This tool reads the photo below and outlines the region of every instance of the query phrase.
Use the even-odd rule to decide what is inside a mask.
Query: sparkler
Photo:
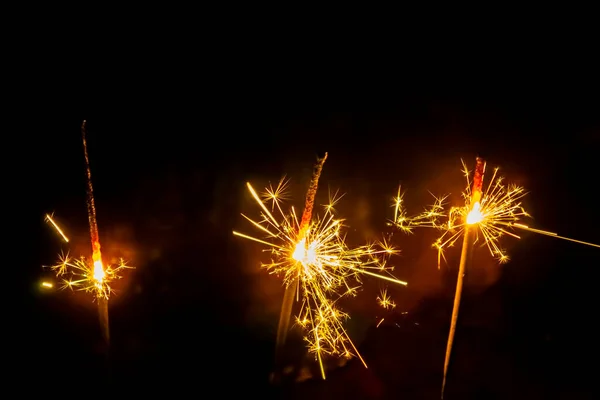
[[[122,278],[120,274],[123,269],[132,268],[122,259],[115,265],[103,264],[96,217],[96,212],[91,179],[91,173],[87,148],[85,123],[84,119],[81,129],[86,167],[87,185],[87,210],[89,223],[92,252],[91,262],[84,256],[77,259],[71,258],[68,254],[60,256],[59,262],[50,268],[62,282],[61,289],[68,288],[92,293],[98,305],[99,318],[103,336],[107,346],[110,342],[108,308],[108,300],[112,291],[111,284],[114,280]],[[52,216],[46,214],[45,219],[61,238],[68,244],[69,240]]]
[[[309,188],[302,216],[299,220],[294,207],[284,213],[283,202],[287,197],[285,192],[288,181],[282,179],[275,189],[271,185],[261,199],[250,183],[246,183],[248,190],[261,209],[261,219],[256,221],[242,214],[261,234],[264,239],[233,231],[234,235],[260,243],[271,253],[271,262],[261,265],[271,273],[282,275],[286,288],[279,322],[277,344],[278,348],[283,345],[288,328],[294,300],[301,300],[301,307],[295,322],[307,331],[305,338],[310,353],[314,353],[319,365],[322,378],[325,379],[324,355],[357,357],[366,365],[342,324],[349,317],[335,305],[342,297],[355,294],[360,284],[360,275],[368,275],[403,285],[408,284],[392,277],[386,264],[388,257],[397,252],[385,242],[379,243],[380,248],[370,245],[350,249],[346,243],[343,234],[343,220],[335,217],[334,206],[340,198],[334,196],[326,206],[323,217],[313,217],[314,201],[318,186],[318,180],[327,155],[317,163]],[[280,219],[273,216],[276,211]]]
[[[92,249],[93,275],[97,285],[101,287],[106,275],[102,260],[98,229],[96,217],[96,212],[91,175],[91,171],[87,149],[86,130],[86,121],[84,120],[81,128],[86,169],[87,185],[87,207]],[[109,327],[108,304],[108,296],[100,296],[98,299],[98,312],[103,333],[106,343],[110,342]]]
[[[473,180],[471,200],[472,205],[465,219],[466,223],[464,230],[463,241],[457,282],[450,328],[447,344],[441,393],[441,398],[443,398],[446,382],[452,347],[455,334],[462,292],[465,271],[471,239],[470,238],[472,225],[481,222],[483,218],[479,206],[481,199],[483,181],[486,163],[478,157],[476,160],[476,166]]]
[[[452,346],[455,333],[462,291],[463,281],[469,250],[471,243],[481,242],[500,263],[508,263],[509,257],[499,244],[500,237],[506,235],[521,239],[513,230],[519,229],[594,247],[600,248],[600,245],[565,237],[552,232],[532,228],[519,222],[521,218],[530,216],[522,207],[521,199],[527,194],[523,188],[515,185],[504,186],[502,178],[497,175],[499,169],[495,168],[486,190],[483,190],[486,162],[478,157],[472,182],[469,178],[471,174],[463,161],[463,172],[467,180],[467,185],[463,194],[465,206],[450,208],[445,221],[440,220],[446,215],[444,211],[444,202],[447,197],[435,198],[435,203],[419,215],[408,217],[403,205],[403,196],[400,190],[394,201],[394,225],[405,232],[412,232],[414,228],[425,227],[435,228],[443,231],[442,235],[435,241],[434,246],[438,251],[438,270],[444,257],[444,248],[452,247],[461,236],[463,241],[453,310],[444,366],[444,374],[441,393],[443,397]],[[472,234],[476,235],[473,241]]]

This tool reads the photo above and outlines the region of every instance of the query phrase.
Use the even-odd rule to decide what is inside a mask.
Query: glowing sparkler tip
[[[475,202],[472,209],[468,214],[466,220],[467,225],[472,225],[480,222],[483,220],[483,216],[480,209],[480,204],[479,202]]]
[[[105,273],[101,259],[96,261],[94,261],[93,266],[93,276],[96,281],[100,283],[102,283],[105,277]]]
[[[53,288],[53,284],[51,282],[47,282],[45,281],[41,283],[41,285],[43,288],[47,288],[48,289]]]

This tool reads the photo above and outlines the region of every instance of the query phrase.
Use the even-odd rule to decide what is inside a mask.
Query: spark
[[[393,301],[387,292],[387,289],[383,289],[380,293],[381,294],[377,297],[377,301],[380,306],[387,310],[392,309],[394,309],[396,306],[395,302]]]
[[[354,296],[361,284],[360,276],[365,275],[376,277],[403,285],[408,283],[394,278],[386,264],[389,257],[398,252],[385,241],[350,249],[345,241],[344,220],[336,217],[333,207],[340,197],[333,196],[324,208],[323,217],[306,218],[308,206],[300,219],[294,206],[284,209],[283,199],[287,198],[283,190],[290,181],[282,180],[275,189],[270,186],[262,200],[249,182],[246,187],[261,210],[259,220],[241,214],[257,231],[260,236],[253,236],[234,231],[234,235],[262,244],[270,256],[270,262],[261,264],[269,273],[281,276],[286,287],[296,288],[296,296],[301,297],[301,308],[295,319],[297,324],[305,329],[309,352],[314,353],[320,365],[323,378],[325,377],[322,359],[326,355],[358,358],[367,366],[342,325],[349,315],[340,310],[337,304],[340,299],[346,296]]]
[[[560,236],[552,232],[532,228],[520,222],[523,218],[531,217],[522,205],[522,198],[528,194],[523,187],[513,184],[505,184],[503,177],[499,175],[499,167],[494,168],[491,179],[484,189],[482,179],[481,195],[474,196],[472,185],[471,172],[462,160],[462,171],[468,183],[462,194],[465,205],[452,207],[445,213],[445,202],[448,196],[435,198],[435,202],[422,213],[412,217],[408,216],[403,204],[403,195],[399,189],[398,195],[394,200],[394,219],[391,223],[403,232],[411,232],[416,228],[425,227],[438,229],[443,232],[433,245],[438,251],[438,269],[443,258],[445,260],[444,250],[454,246],[459,239],[464,236],[467,227],[472,227],[475,235],[474,243],[478,243],[487,248],[490,254],[501,263],[506,263],[511,259],[501,246],[500,239],[506,235],[518,239],[522,238],[514,231],[518,229],[599,248],[600,245]]]
[[[54,220],[52,215],[46,214],[45,217],[45,221],[48,222],[61,237],[66,243],[70,242],[68,238],[62,230]]]
[[[81,290],[86,292],[93,293],[95,299],[108,299],[113,290],[111,286],[114,281],[121,278],[121,273],[124,269],[131,268],[122,258],[114,265],[108,265],[104,266],[101,259],[96,261],[87,259],[84,255],[78,258],[71,257],[67,254],[61,254],[56,264],[49,267],[61,281],[60,289],[64,289]],[[50,219],[51,223],[58,235],[63,236],[62,230],[54,219]],[[46,214],[46,218],[51,217]]]
[[[51,282],[47,282],[45,281],[41,283],[41,286],[45,288],[49,288],[48,289],[55,287],[54,286]]]
[[[397,228],[406,233],[413,233],[415,228],[427,227],[440,228],[438,220],[444,216],[444,203],[447,197],[448,196],[438,197],[433,196],[435,201],[431,206],[425,209],[422,213],[409,217],[403,205],[404,199],[404,195],[401,190],[401,185],[398,190],[397,196],[393,198],[394,216],[393,223]]]

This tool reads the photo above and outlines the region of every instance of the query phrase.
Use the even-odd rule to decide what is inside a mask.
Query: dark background
[[[530,191],[524,202],[533,219],[524,223],[571,237],[598,243],[599,214],[595,203],[600,125],[598,98],[588,80],[516,84],[513,77],[499,75],[492,85],[475,79],[438,87],[432,82],[387,85],[376,81],[358,88],[320,86],[311,78],[264,81],[239,78],[189,90],[179,81],[115,86],[115,91],[85,88],[74,92],[77,100],[53,100],[52,111],[36,116],[28,127],[36,152],[28,185],[41,207],[34,223],[40,235],[39,250],[25,257],[27,317],[20,335],[25,350],[15,365],[35,374],[28,391],[55,391],[66,397],[80,393],[173,393],[207,395],[285,395],[297,398],[438,398],[459,249],[451,250],[441,270],[436,269],[436,253],[431,247],[437,232],[422,230],[411,236],[394,233],[392,241],[403,253],[392,259],[396,276],[409,282],[406,288],[388,287],[398,306],[392,313],[378,308],[375,298],[383,284],[368,279],[360,296],[344,304],[351,317],[348,327],[370,369],[364,369],[356,360],[330,371],[326,382],[316,378],[276,387],[269,385],[277,320],[283,290],[277,278],[259,270],[260,246],[232,236],[232,229],[254,233],[238,214],[257,215],[258,210],[245,189],[246,180],[260,188],[286,174],[291,178],[294,202],[300,208],[316,155],[330,152],[321,177],[319,201],[325,203],[328,187],[347,193],[337,208],[351,227],[347,238],[355,244],[394,231],[385,224],[392,215],[391,200],[401,182],[408,207],[415,213],[431,200],[429,193],[452,193],[451,202],[458,203],[464,186],[460,158],[472,166],[477,155],[487,158],[488,167],[499,165],[508,181],[523,185]],[[594,387],[593,364],[597,338],[594,279],[600,250],[524,232],[521,240],[505,237],[502,242],[513,259],[506,265],[497,266],[485,249],[476,249],[468,275],[446,398],[589,398]],[[52,263],[60,251],[67,249],[43,220],[43,213],[52,212],[72,239],[71,251],[87,253],[88,230],[86,213],[84,164],[79,127],[85,117],[88,122],[88,142],[103,253],[106,258],[124,256],[135,267],[118,282],[110,306],[112,342],[107,376],[96,312],[89,295],[40,290],[39,283],[52,275],[40,266]],[[289,354],[304,369],[314,367],[297,346]]]

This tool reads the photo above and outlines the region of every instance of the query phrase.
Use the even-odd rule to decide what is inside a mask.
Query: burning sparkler
[[[59,261],[50,267],[60,281],[59,289],[69,289],[88,292],[93,294],[95,300],[103,299],[107,300],[113,292],[111,285],[113,281],[122,278],[121,273],[123,269],[130,268],[122,259],[115,265],[103,265],[103,275],[97,274],[93,263],[90,263],[86,257],[74,258],[67,253],[59,255]],[[47,287],[52,283],[48,283],[43,285]]]
[[[599,248],[600,245],[564,237],[552,232],[531,228],[519,222],[521,218],[530,216],[522,206],[521,199],[527,194],[523,188],[515,185],[504,186],[502,178],[497,176],[499,168],[495,168],[492,177],[484,191],[484,177],[486,162],[478,156],[472,182],[470,178],[471,173],[463,162],[463,172],[467,180],[467,185],[463,195],[465,202],[464,206],[450,208],[445,221],[440,221],[444,216],[444,201],[446,197],[436,198],[434,204],[423,213],[409,218],[402,205],[403,197],[400,190],[394,202],[395,211],[393,224],[407,233],[418,227],[431,227],[444,231],[434,244],[438,251],[438,269],[440,267],[444,249],[453,246],[461,236],[463,241],[453,310],[444,366],[444,373],[441,394],[443,398],[453,341],[455,334],[464,277],[470,244],[481,242],[500,263],[505,263],[510,259],[499,243],[500,238],[505,235],[520,239],[514,232],[515,228]],[[473,242],[472,234],[476,235]]]
[[[92,184],[91,179],[91,173],[87,149],[85,119],[81,127],[86,168],[87,184],[87,206],[92,252],[91,261],[83,256],[79,258],[71,258],[68,254],[60,256],[59,262],[50,268],[62,282],[61,289],[69,288],[76,290],[81,290],[92,293],[98,304],[98,310],[103,336],[107,344],[110,342],[108,311],[108,300],[112,291],[111,284],[114,280],[122,278],[120,274],[122,270],[130,267],[121,258],[116,266],[103,263],[101,254]],[[45,219],[61,238],[68,244],[69,240],[52,216],[46,213]]]
[[[333,207],[340,197],[330,199],[323,216],[313,218],[312,211],[320,172],[325,159],[321,159],[317,165],[307,196],[304,212],[299,220],[294,207],[285,213],[282,200],[286,198],[285,191],[288,182],[282,179],[276,188],[269,187],[261,199],[250,183],[246,183],[248,190],[261,209],[261,219],[254,220],[242,214],[260,233],[263,239],[233,231],[234,235],[263,244],[271,254],[271,262],[261,265],[271,273],[282,275],[286,287],[278,333],[278,345],[282,345],[288,326],[286,321],[291,313],[293,302],[301,297],[301,309],[295,321],[307,330],[305,338],[310,352],[314,353],[319,364],[323,379],[325,380],[324,355],[344,356],[349,358],[355,355],[366,365],[344,328],[343,323],[349,316],[338,308],[336,303],[344,296],[355,294],[360,284],[360,275],[368,275],[403,285],[407,283],[392,277],[386,264],[387,258],[396,251],[384,242],[377,248],[371,244],[352,249],[346,244],[343,234],[343,220],[335,217]],[[277,219],[272,213],[279,214]]]

